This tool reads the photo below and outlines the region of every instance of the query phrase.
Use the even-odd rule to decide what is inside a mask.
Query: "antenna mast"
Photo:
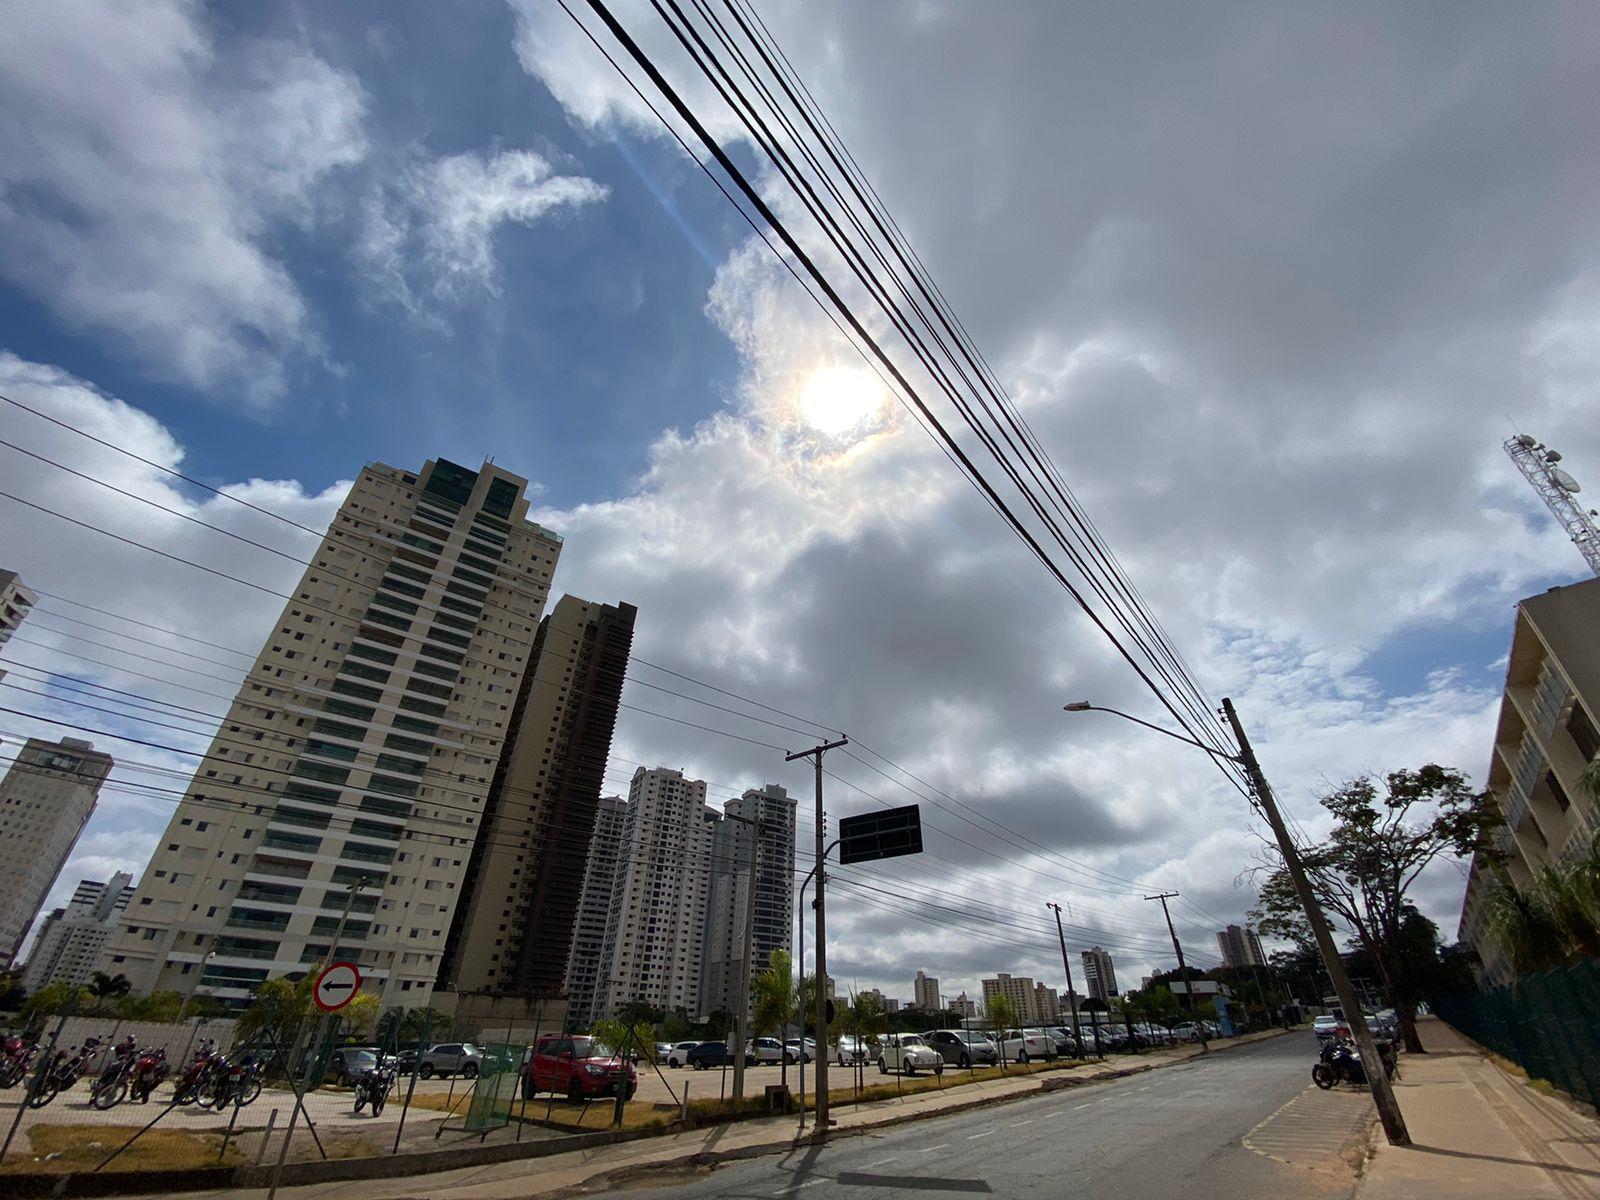
[[[1575,498],[1581,491],[1580,485],[1570,474],[1557,465],[1562,457],[1558,452],[1540,443],[1530,435],[1521,434],[1507,440],[1503,445],[1506,452],[1536,491],[1577,547],[1594,573],[1600,577],[1600,529],[1595,520],[1600,514],[1592,509],[1586,510]]]

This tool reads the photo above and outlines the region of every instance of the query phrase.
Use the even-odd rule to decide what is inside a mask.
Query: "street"
[[[679,1169],[668,1186],[656,1186],[668,1172],[662,1167],[595,1181],[582,1190],[589,1195],[622,1189],[640,1197],[787,1197],[801,1192],[852,1197],[883,1196],[888,1190],[988,1194],[1011,1197],[1219,1196],[1248,1200],[1287,1197],[1349,1197],[1355,1175],[1339,1153],[1371,1104],[1358,1092],[1306,1093],[1315,1050],[1311,1034],[1296,1034],[1126,1079],[936,1119],[716,1168]]]

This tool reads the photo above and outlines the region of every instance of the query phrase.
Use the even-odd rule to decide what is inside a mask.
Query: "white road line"
[[[1072,1111],[1079,1111],[1088,1107],[1090,1107],[1093,1102],[1082,1104],[1073,1107]]]
[[[872,1169],[877,1167],[882,1166],[897,1160],[902,1155],[894,1155],[876,1161],[867,1165],[868,1169]]]
[[[924,1153],[946,1148],[951,1144],[947,1143],[942,1143],[933,1146],[923,1147],[922,1149]]]
[[[974,1140],[990,1136],[991,1136],[998,1131],[995,1130],[988,1131],[968,1136],[967,1140]]]
[[[1032,1118],[1012,1122],[1013,1127],[1018,1127],[1032,1124],[1035,1120]]]
[[[819,1178],[786,1187],[773,1194],[776,1195],[787,1195],[811,1187],[830,1182],[829,1180]]]

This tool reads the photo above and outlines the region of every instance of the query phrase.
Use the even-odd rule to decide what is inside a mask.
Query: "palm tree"
[[[870,1057],[870,1049],[877,1048],[880,1034],[887,1032],[888,1024],[883,1005],[876,995],[861,992],[852,997],[848,1019],[858,1041],[867,1052],[866,1057]]]
[[[997,1044],[1000,1052],[1000,1062],[1003,1068],[1005,1062],[1005,1045],[1003,1036],[1004,1030],[1015,1022],[1016,1018],[1014,1005],[1005,995],[997,993],[987,1001],[987,1015],[995,1031]]]
[[[776,1030],[778,1040],[782,1043],[787,1026],[804,1010],[804,993],[794,977],[791,957],[786,950],[776,949],[771,952],[769,968],[760,973],[754,981],[754,1002],[753,1023],[757,1032]],[[782,1086],[787,1087],[787,1048],[780,1060]],[[804,1044],[802,1023],[802,1031],[802,1054]]]
[[[1520,890],[1508,877],[1502,876],[1490,897],[1487,924],[1509,959],[1513,970],[1518,975],[1550,969],[1566,960],[1566,939],[1559,922],[1536,883]]]
[[[93,1011],[97,1014],[103,1013],[116,1001],[128,995],[132,988],[131,982],[122,974],[112,976],[100,971],[94,971],[88,990]]]

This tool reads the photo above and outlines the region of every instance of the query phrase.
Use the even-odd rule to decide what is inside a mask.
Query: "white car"
[[[810,1063],[815,1054],[816,1046],[815,1040],[809,1037],[802,1040],[792,1039],[785,1043],[784,1057],[786,1062],[792,1065],[801,1062]]]
[[[767,1037],[758,1037],[747,1043],[747,1051],[753,1055],[758,1064],[777,1064],[783,1060],[785,1052],[783,1044],[778,1039]]]
[[[869,1056],[869,1048],[865,1042],[852,1036],[845,1035],[839,1038],[836,1049],[837,1062],[841,1066],[849,1066],[865,1062]]]
[[[1331,1041],[1336,1037],[1339,1024],[1338,1019],[1331,1015],[1319,1015],[1314,1018],[1313,1025],[1313,1031],[1316,1038],[1319,1043]]]
[[[930,1071],[936,1075],[943,1074],[944,1060],[941,1054],[916,1034],[899,1034],[891,1033],[884,1037],[877,1062],[880,1073],[887,1074],[891,1069],[909,1075],[914,1075],[919,1071]]]
[[[1031,1061],[1053,1061],[1057,1056],[1055,1039],[1043,1029],[1009,1029],[1002,1032],[1000,1043],[1003,1059],[1024,1063]]]
[[[683,1041],[673,1045],[666,1056],[665,1061],[668,1066],[676,1068],[686,1066],[689,1052],[700,1043],[696,1041]]]

